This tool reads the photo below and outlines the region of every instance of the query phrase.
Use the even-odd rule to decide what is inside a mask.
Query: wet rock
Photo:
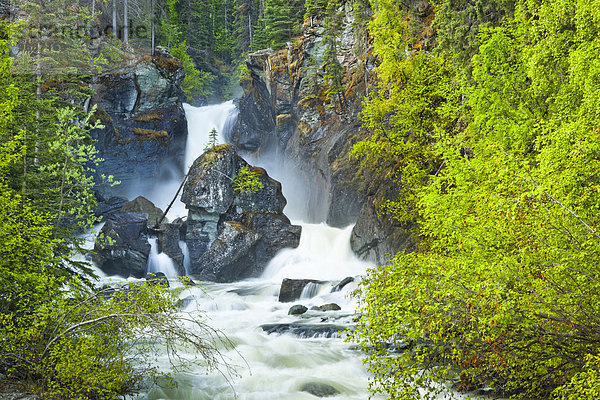
[[[182,275],[177,279],[186,286],[197,286],[197,285],[190,277],[183,275]]]
[[[327,397],[334,396],[340,393],[339,391],[329,384],[317,382],[309,382],[304,384],[300,387],[300,391],[309,393],[317,397]]]
[[[106,199],[100,195],[101,194],[96,193],[97,200],[97,204],[96,208],[94,212],[95,216],[99,217],[104,220],[116,212],[122,207],[130,201],[124,197],[120,197],[114,196]]]
[[[146,281],[150,284],[155,285],[161,285],[167,287],[169,287],[169,282],[166,276],[163,272],[155,272],[157,273],[148,272],[145,277]]]
[[[138,278],[144,277],[146,270],[151,247],[147,240],[147,215],[142,213],[128,212],[117,212],[109,217],[95,241],[93,260],[100,269],[108,275],[119,275],[125,277],[132,276]]]
[[[127,212],[131,212],[144,213],[148,215],[148,224],[151,228],[159,221],[163,214],[162,210],[154,205],[151,201],[142,196],[138,196],[138,197],[122,206],[120,211]],[[168,222],[165,218],[164,222]]]
[[[324,311],[337,311],[341,310],[341,307],[338,305],[334,303],[331,303],[327,304],[319,306],[315,306],[311,307],[311,310]]]
[[[179,245],[180,237],[180,224],[176,223],[162,223],[158,232],[158,251],[167,254],[173,261],[177,269],[177,273],[181,276],[185,275],[184,259],[184,255]]]
[[[298,247],[301,227],[292,225],[282,212],[287,202],[281,191],[280,183],[270,178],[263,169],[250,167],[229,145],[220,145],[206,152],[194,162],[190,170],[188,179],[184,187],[181,199],[189,210],[186,224],[185,239],[190,255],[190,272],[199,279],[220,282],[229,282],[260,275],[266,265],[279,250],[285,247]],[[262,187],[256,191],[236,192],[233,188],[233,183],[242,166],[251,168]]]
[[[352,277],[347,277],[345,278],[332,288],[331,293],[340,291],[348,284],[352,282],[354,282],[355,279]]]
[[[91,134],[96,141],[95,145],[103,162],[96,167],[96,181],[101,182],[101,175],[112,176],[122,184],[115,186],[105,185],[99,186],[102,196],[106,198],[122,195],[134,185],[142,191],[148,191],[164,171],[173,170],[182,173],[180,166],[183,160],[187,136],[187,125],[182,104],[184,97],[181,87],[184,77],[182,63],[169,55],[158,52],[154,58],[140,57],[116,66],[108,73],[96,77],[92,86],[95,93],[90,103],[98,105],[97,117],[105,128],[94,130]]]
[[[235,195],[232,183],[238,171],[247,163],[240,157],[227,145],[219,145],[205,153],[195,161],[190,169],[188,178],[182,192],[181,200],[188,208],[200,210],[204,213],[215,214],[224,214],[229,210],[233,203]]]
[[[357,115],[362,109],[362,99],[367,92],[376,62],[375,58],[370,55],[359,60],[357,54],[365,54],[364,49],[357,51],[362,42],[361,35],[356,32],[355,18],[349,6],[339,10],[342,33],[337,39],[338,59],[343,70],[346,98],[343,103],[334,97],[323,100],[319,88],[327,86],[326,80],[320,72],[325,62],[327,43],[324,39],[326,29],[322,18],[315,18],[303,27],[303,33],[293,47],[276,51],[263,50],[249,54],[246,63],[251,75],[244,85],[244,94],[238,103],[239,117],[227,140],[241,150],[254,151],[279,156],[288,162],[305,190],[299,203],[307,205],[310,220],[325,221],[332,226],[345,227],[354,223],[365,200],[366,186],[362,184],[355,165],[349,162],[349,154],[354,143],[365,138],[366,134]]]
[[[292,225],[289,219],[280,212],[278,213],[272,213],[268,212],[262,213],[246,213],[245,219],[249,228],[262,234],[262,239],[258,244],[256,254],[258,264],[265,265],[283,248],[294,248],[298,246],[302,228],[297,225]]]
[[[261,329],[269,334],[281,334],[288,333],[300,338],[313,338],[317,337],[324,338],[339,338],[348,328],[340,325],[324,324],[312,324],[290,323],[283,323],[281,324],[267,324],[261,325]]]
[[[253,270],[256,265],[256,248],[257,242],[261,239],[261,235],[251,230],[236,222],[226,220],[220,233],[207,251],[203,253],[197,261],[192,261],[192,266],[200,266],[200,268],[192,269],[192,273],[196,274],[199,279],[207,281],[226,282],[231,282],[247,276],[257,276],[259,271]]]
[[[295,305],[289,308],[288,315],[299,315],[304,314],[307,310],[308,312],[308,308],[302,305]]]
[[[248,151],[255,151],[264,144],[265,140],[276,127],[275,109],[273,109],[271,97],[271,89],[265,76],[263,66],[273,54],[271,50],[262,50],[249,56],[246,64],[249,68],[250,74],[250,78],[243,83],[245,94],[240,100],[238,104],[238,108],[240,112],[239,117],[228,136],[228,142],[234,144],[237,148]]]
[[[291,279],[285,278],[282,282],[280,289],[278,300],[280,302],[290,302],[296,300],[300,298],[303,290],[309,283],[315,283],[317,284],[321,282],[317,280],[305,279]]]
[[[360,258],[380,264],[386,264],[398,251],[410,251],[414,246],[409,228],[400,226],[397,222],[393,221],[388,217],[378,215],[375,198],[369,198],[362,208],[357,221],[352,231],[351,240],[351,248]]]
[[[186,308],[196,300],[194,296],[190,295],[182,299],[180,299],[177,303],[177,308],[180,310],[182,310]]]

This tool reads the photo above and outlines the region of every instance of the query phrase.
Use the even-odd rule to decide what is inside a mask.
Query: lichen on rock
[[[189,172],[187,181],[183,189],[181,200],[189,210],[185,240],[189,250],[191,274],[202,280],[228,282],[259,275],[272,257],[281,249],[287,247],[297,247],[299,243],[301,228],[291,224],[289,220],[282,212],[287,202],[281,191],[281,184],[267,175],[266,171],[249,166],[235,151],[231,146],[221,145],[208,150],[194,162]],[[255,176],[260,184],[257,190],[236,192],[234,188],[234,180],[242,169],[256,171]]]

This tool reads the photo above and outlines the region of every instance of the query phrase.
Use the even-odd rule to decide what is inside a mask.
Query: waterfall
[[[284,249],[277,254],[268,265],[263,275],[264,279],[276,282],[285,278],[302,279],[307,278],[321,280],[340,280],[348,276],[354,276],[364,274],[369,264],[356,258],[350,247],[350,237],[352,230],[352,226],[342,229],[331,227],[323,223],[319,224],[313,224],[299,223],[302,227],[302,233],[299,246],[295,249]]]
[[[348,294],[357,287],[358,278],[338,291],[331,290],[345,277],[363,275],[369,264],[357,259],[350,248],[351,226],[343,229],[334,228],[322,223],[306,223],[310,218],[305,208],[295,207],[283,210],[292,213],[302,230],[299,246],[294,249],[283,249],[270,261],[261,277],[232,283],[218,283],[204,282],[197,286],[187,287],[180,286],[183,312],[189,313],[191,318],[203,318],[213,328],[225,334],[234,345],[234,349],[219,347],[222,359],[236,366],[239,376],[232,379],[215,370],[172,371],[168,353],[159,354],[158,367],[170,373],[176,385],[148,389],[135,398],[147,400],[171,399],[176,400],[299,400],[315,398],[306,388],[324,385],[328,390],[337,392],[336,399],[353,400],[382,399],[378,396],[368,397],[368,375],[362,363],[362,356],[351,343],[344,342],[336,333],[354,325],[356,303]],[[188,147],[185,157],[187,166],[202,153],[207,143],[210,130],[217,129],[222,139],[227,123],[236,114],[232,101],[220,105],[204,107],[185,106],[189,129]],[[282,303],[277,300],[283,278],[309,279],[318,280],[319,284],[308,285],[300,298],[291,303]],[[306,192],[293,173],[284,172],[263,158],[268,173],[282,183],[284,194]],[[150,272],[162,271],[168,276],[174,272],[173,262],[164,254],[158,253],[156,239],[149,239],[152,249],[148,268]],[[301,304],[309,309],[303,316],[287,315],[292,304]],[[172,219],[186,215],[185,207],[179,201],[168,217]],[[172,196],[179,182],[161,182],[162,190]],[[318,311],[312,307],[336,303],[342,309],[337,311]],[[189,254],[185,242],[180,242],[186,268],[189,268]],[[270,325],[282,328],[283,332],[267,333]],[[182,348],[179,355],[185,358],[194,357]],[[171,285],[182,285],[174,279]],[[153,193],[154,198],[160,198],[159,193]]]
[[[184,257],[183,262],[184,268],[186,275],[190,275],[190,261],[189,250],[186,242],[182,240],[179,240],[178,244],[180,248],[182,251]]]
[[[304,288],[301,293],[300,300],[309,299],[317,295],[319,288],[319,283],[309,282]]]
[[[184,103],[184,106],[188,123],[188,139],[186,145],[186,149],[184,169],[186,172],[191,166],[196,158],[200,156],[209,142],[209,136],[212,129],[216,129],[218,136],[218,143],[221,144],[225,143],[225,131],[227,127],[227,121],[235,117],[237,110],[232,101],[226,103],[202,107],[195,107]]]
[[[148,262],[147,272],[154,273],[160,272],[164,273],[166,277],[171,278],[178,276],[175,265],[173,261],[167,254],[163,253],[159,253],[158,248],[158,239],[155,237],[150,237],[148,241],[151,247]]]
[[[222,104],[200,107],[195,107],[188,104],[184,104],[184,108],[188,125],[188,135],[184,160],[183,171],[187,172],[195,160],[202,154],[209,143],[209,137],[211,130],[215,129],[217,132],[217,142],[221,144],[225,143],[226,130],[230,128],[231,121],[235,120],[237,110],[232,101],[227,102]],[[143,195],[150,200],[158,207],[165,210],[180,186],[183,176],[174,173],[166,174],[166,179],[163,179],[159,184],[155,185],[153,190],[149,193]],[[187,215],[187,211],[184,204],[177,199],[169,212],[168,216],[170,220]]]

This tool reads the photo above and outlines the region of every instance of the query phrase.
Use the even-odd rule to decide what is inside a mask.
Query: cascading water
[[[210,132],[215,129],[218,135],[218,143],[225,143],[224,136],[227,122],[234,116],[237,110],[232,101],[221,104],[202,107],[195,107],[188,104],[184,104],[184,109],[186,113],[186,118],[188,122],[188,138],[186,146],[185,165],[185,170],[189,169],[196,158],[202,154],[209,141]]]
[[[217,142],[221,144],[225,143],[224,134],[227,128],[227,123],[235,117],[237,110],[232,101],[221,104],[202,107],[195,107],[184,103],[184,106],[188,123],[188,136],[184,161],[183,170],[187,172],[193,163],[195,159],[201,155],[208,144],[210,132],[214,129],[217,131]],[[151,193],[144,193],[143,195],[150,200],[158,207],[164,211],[173,198],[183,180],[183,176],[170,175],[170,178],[155,185]],[[170,219],[180,216],[186,215],[185,205],[177,199],[170,210],[168,215]]]
[[[167,254],[163,253],[159,253],[158,248],[157,238],[152,237],[147,240],[150,244],[151,248],[149,256],[147,272],[151,273],[155,273],[160,272],[164,273],[166,277],[173,278],[178,276],[175,265],[173,261]]]
[[[237,367],[238,376],[231,378],[217,371],[200,370],[183,372],[173,372],[172,376],[178,385],[165,388],[155,386],[137,397],[146,400],[171,399],[200,400],[306,400],[328,395],[337,399],[368,400],[368,376],[361,361],[361,355],[335,333],[352,324],[356,305],[347,294],[356,287],[355,281],[337,291],[333,288],[344,278],[363,274],[369,265],[356,258],[350,249],[349,240],[352,227],[338,229],[322,224],[311,224],[295,221],[303,228],[299,248],[282,250],[271,261],[261,278],[225,284],[204,282],[199,286],[186,288],[180,293],[186,307],[181,311],[203,319],[212,327],[224,333],[233,344],[235,349],[219,347],[224,360]],[[220,105],[198,108],[185,106],[189,129],[187,167],[202,153],[208,141],[208,134],[213,127],[221,133],[226,120],[233,112],[233,106],[231,102]],[[278,303],[279,289],[283,278],[315,279],[321,282],[307,289],[304,297],[293,303]],[[310,310],[300,316],[288,315],[289,307],[299,302]],[[267,333],[267,326],[288,327],[296,329],[295,333]],[[335,311],[319,311],[310,308],[335,302],[342,309]],[[185,209],[181,203],[168,214],[171,219],[185,214]],[[172,195],[180,182],[166,182],[163,192]],[[170,371],[169,356],[159,355],[160,368]],[[325,326],[332,330],[305,329],[303,334],[297,334],[304,327]],[[162,206],[156,192],[148,197]],[[283,179],[283,189],[296,183]],[[187,259],[186,247],[184,242],[181,246]]]
[[[350,284],[338,292],[331,293],[332,287],[345,277],[364,273],[367,265],[354,257],[348,244],[351,228],[338,229],[322,224],[308,224],[301,221],[294,221],[303,227],[299,248],[282,250],[270,263],[261,278],[226,284],[202,283],[202,288],[195,287],[185,288],[180,297],[190,299],[184,310],[206,320],[209,325],[222,331],[235,345],[235,349],[220,349],[227,361],[238,366],[237,371],[240,376],[231,380],[218,372],[194,371],[173,374],[178,387],[164,388],[155,387],[139,397],[147,400],[160,399],[240,399],[275,400],[316,398],[309,391],[324,387],[337,393],[337,399],[367,399],[367,376],[358,353],[340,338],[323,338],[328,334],[318,334],[313,338],[300,338],[289,333],[267,334],[261,326],[269,324],[319,324],[326,319],[329,323],[343,327],[352,323],[354,305],[346,294],[356,285]],[[185,160],[186,170],[203,151],[209,140],[209,133],[214,128],[222,136],[227,119],[236,112],[232,102],[219,105],[199,108],[185,105],[189,134]],[[330,303],[337,303],[342,310],[326,312],[311,310],[299,317],[287,314],[292,303],[278,303],[279,289],[283,278],[315,279],[323,282],[309,288],[298,302],[309,308]],[[169,182],[161,182],[153,193],[147,194],[148,198],[164,209],[177,189],[182,179],[174,179]],[[161,259],[151,238],[152,253],[148,272],[160,271],[171,260]],[[187,214],[184,205],[177,201],[167,216],[171,219]],[[295,192],[290,188],[296,182],[283,179],[282,185],[287,196]],[[159,361],[165,370],[171,368],[166,354]],[[184,256],[184,264],[188,263],[185,243],[180,243]],[[296,210],[293,217],[297,219],[302,217],[302,210]]]

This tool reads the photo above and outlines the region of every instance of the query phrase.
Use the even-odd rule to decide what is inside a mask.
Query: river
[[[220,347],[223,358],[228,364],[235,367],[235,374],[231,375],[199,366],[197,370],[180,372],[172,370],[167,354],[158,356],[158,366],[166,372],[171,372],[176,385],[149,387],[135,398],[141,400],[176,399],[195,400],[307,400],[322,397],[351,400],[368,400],[368,375],[362,363],[362,354],[354,349],[352,344],[331,333],[340,327],[351,327],[357,303],[348,295],[356,286],[356,280],[339,291],[332,291],[335,285],[347,277],[360,277],[370,265],[356,258],[350,248],[351,225],[344,229],[333,228],[323,223],[307,223],[302,216],[310,214],[310,210],[303,209],[304,201],[290,201],[284,211],[294,223],[302,226],[302,234],[298,248],[281,250],[269,264],[260,278],[225,284],[202,282],[196,287],[185,288],[179,297],[186,300],[182,312],[189,313],[224,333],[234,348]],[[185,106],[189,132],[185,161],[187,169],[202,152],[208,141],[208,134],[214,127],[221,135],[229,117],[234,116],[235,108],[232,102],[204,107]],[[321,280],[320,285],[313,285],[303,293],[303,298],[291,303],[278,302],[279,289],[284,278]],[[293,175],[270,165],[270,160],[247,156],[249,163],[262,165],[272,177],[281,181],[285,197],[301,196],[302,190],[294,180]],[[168,181],[160,182],[152,192],[143,194],[164,210],[179,186],[181,177],[175,176]],[[155,240],[149,239],[152,246],[148,270],[155,272],[160,271],[172,278],[176,273],[172,262],[167,255],[157,253]],[[177,200],[168,215],[170,220],[187,214],[185,206]],[[295,304],[302,304],[310,310],[301,316],[288,315],[289,307]],[[290,325],[296,328],[296,333],[267,333],[262,327],[266,325],[276,330]],[[321,312],[309,308],[335,302],[342,310]],[[333,327],[333,330],[307,331],[297,324]],[[101,279],[107,281],[119,279],[105,276]],[[180,242],[185,255],[185,244]]]
[[[158,356],[159,367],[166,372],[171,372],[176,385],[152,386],[141,393],[136,399],[239,400],[298,400],[319,398],[310,392],[325,396],[337,393],[333,398],[353,400],[368,399],[368,376],[361,361],[361,354],[334,332],[336,328],[352,325],[356,304],[348,293],[357,286],[353,281],[340,291],[332,292],[334,286],[348,276],[354,277],[364,273],[369,264],[357,259],[351,251],[349,241],[352,227],[337,229],[322,223],[307,223],[302,220],[309,210],[302,210],[303,201],[296,194],[301,192],[289,173],[282,177],[282,171],[269,165],[269,160],[246,157],[251,164],[263,166],[271,176],[281,181],[285,197],[296,196],[294,201],[289,201],[284,211],[294,223],[302,226],[302,234],[298,248],[281,250],[269,264],[260,278],[225,284],[201,282],[198,286],[184,289],[179,298],[186,299],[182,311],[202,319],[212,327],[221,331],[233,344],[233,348],[220,347],[223,358],[228,364],[235,367],[235,374],[231,375],[199,366],[197,370],[173,372],[167,354]],[[214,128],[219,134],[219,143],[224,143],[222,133],[228,120],[235,116],[235,107],[232,102],[204,107],[185,106],[189,132],[185,158],[186,171],[207,146],[209,132]],[[322,282],[304,293],[302,299],[291,303],[282,303],[277,300],[283,278],[314,279]],[[181,177],[173,175],[170,179],[158,183],[150,193],[129,193],[131,198],[139,194],[144,195],[164,211],[181,182]],[[155,239],[148,240],[152,247],[148,267],[151,272],[161,271],[171,278],[175,275],[175,269],[169,257],[157,252]],[[267,333],[261,326],[279,324],[284,327],[291,323],[336,327],[330,331],[290,333]],[[177,200],[167,215],[170,220],[187,215],[184,204]],[[288,315],[289,308],[295,304],[302,304],[310,309],[301,316]],[[309,308],[330,303],[337,303],[342,310],[321,312]],[[102,276],[101,280],[106,282],[122,280],[117,277]],[[180,242],[185,255],[185,244]]]

